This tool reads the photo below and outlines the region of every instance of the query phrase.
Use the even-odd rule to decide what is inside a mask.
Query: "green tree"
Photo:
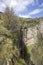
[[[14,9],[11,9],[7,7],[5,10],[4,14],[3,15],[3,22],[4,20],[3,24],[7,29],[12,31],[13,32],[14,32],[18,25],[18,23],[17,19],[18,19],[13,10]]]

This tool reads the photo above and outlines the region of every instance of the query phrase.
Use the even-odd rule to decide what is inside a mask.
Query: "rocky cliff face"
[[[25,32],[24,41],[26,45],[30,45],[36,43],[37,41],[37,36],[38,32],[41,33],[41,34],[43,38],[43,21],[39,21],[41,22],[37,25],[33,27],[29,27],[27,30],[27,32]]]

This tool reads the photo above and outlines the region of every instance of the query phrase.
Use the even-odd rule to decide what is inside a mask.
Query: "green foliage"
[[[1,24],[9,30],[13,32],[16,31],[14,30],[18,28],[18,23],[20,22],[17,22],[17,18],[18,19],[16,15],[14,13],[12,9],[11,10],[8,8],[6,8],[5,13],[3,15],[3,21],[5,21]]]

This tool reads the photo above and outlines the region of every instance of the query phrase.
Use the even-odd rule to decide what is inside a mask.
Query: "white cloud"
[[[34,15],[39,13],[43,11],[43,9],[36,9],[29,13],[30,15]]]
[[[31,15],[27,14],[28,15],[19,15],[19,17],[30,18],[32,18]]]
[[[37,9],[33,10],[34,11],[27,13],[29,14],[23,15],[18,15],[21,17],[28,18],[32,18],[32,15],[35,15],[43,11],[43,9]]]
[[[0,11],[3,11],[5,8],[6,7],[4,3],[0,2]]]
[[[27,5],[32,4],[36,3],[35,2],[35,0],[5,0],[7,1],[4,0],[3,1],[7,6],[12,7],[17,11],[21,11],[25,10]]]
[[[3,0],[3,2],[0,2],[0,10],[2,11],[6,6],[13,7],[13,9],[14,9],[16,13],[24,11],[24,13],[26,9],[27,11],[27,6],[31,5],[29,4],[34,5],[38,4],[38,0]],[[36,9],[31,12],[25,15],[21,15],[21,13],[17,15],[21,16],[19,17],[31,18],[31,15],[34,15],[40,13],[43,9]],[[36,3],[37,4],[35,4],[35,3]]]

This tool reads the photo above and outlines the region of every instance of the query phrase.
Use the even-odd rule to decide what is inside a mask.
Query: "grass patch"
[[[27,46],[27,52],[30,53],[31,56],[31,51],[34,45],[35,44],[31,44],[33,45]]]

